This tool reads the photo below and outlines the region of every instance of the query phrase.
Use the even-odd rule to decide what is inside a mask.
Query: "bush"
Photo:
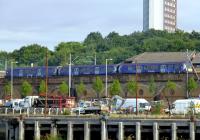
[[[163,108],[164,110],[164,105],[160,103],[157,104],[154,104],[156,105],[152,107],[152,114],[155,115],[159,115],[164,114]]]
[[[63,114],[64,115],[71,115],[71,113],[70,109],[64,109]]]
[[[59,136],[47,135],[43,137],[42,136],[41,140],[63,140],[61,136],[57,135]]]

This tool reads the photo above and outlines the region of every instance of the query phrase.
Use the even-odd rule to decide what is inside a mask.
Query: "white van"
[[[132,109],[133,112],[136,112],[136,98],[128,98],[123,100],[118,100],[114,103],[116,104],[114,105],[116,110]],[[146,99],[142,98],[138,98],[137,101],[137,103],[138,111],[142,112],[145,111],[149,111],[151,110],[151,106],[150,104]]]
[[[11,101],[7,101],[4,106],[7,107],[12,108],[16,110],[18,110],[22,107],[20,107],[20,103],[24,101],[23,99],[12,99]]]
[[[32,107],[34,103],[35,99],[39,98],[39,96],[27,96],[23,99],[24,100],[20,102],[20,107],[23,108],[23,109]]]
[[[200,113],[200,99],[181,99],[174,101],[172,105],[172,108],[170,112],[172,114],[186,114],[190,111],[193,111],[195,113]]]

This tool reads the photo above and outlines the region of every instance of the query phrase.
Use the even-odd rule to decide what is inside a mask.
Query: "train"
[[[165,63],[142,63],[134,64],[136,63],[122,64],[111,64],[107,65],[107,75],[122,74],[134,74],[139,73],[143,74],[154,73],[186,73],[188,69],[188,67],[187,63],[183,62],[169,62]],[[44,66],[40,66],[36,67],[17,67],[12,69],[12,72],[10,68],[6,70],[5,78],[6,77],[11,77],[11,76],[19,78],[31,77],[34,78],[42,78],[46,77],[46,67]],[[106,75],[106,65],[72,65],[71,68],[71,75],[74,76],[101,75]],[[69,66],[48,66],[48,77],[63,76],[69,76]]]

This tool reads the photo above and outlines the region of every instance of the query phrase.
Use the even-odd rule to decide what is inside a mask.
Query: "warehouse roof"
[[[192,60],[192,59],[195,55],[197,53],[193,52],[188,52],[188,56],[187,56],[187,52],[147,52],[140,54],[128,59],[123,62],[126,63],[135,63],[137,60],[137,63],[156,63],[173,62],[186,62],[188,61],[188,57]]]

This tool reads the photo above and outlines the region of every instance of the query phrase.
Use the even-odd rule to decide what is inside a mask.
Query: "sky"
[[[90,32],[100,32],[104,36],[113,31],[117,32],[121,35],[130,34],[135,31],[142,31],[143,13],[143,0],[0,0],[0,51],[4,51],[11,52],[16,49],[20,49],[21,47],[35,43],[45,46],[52,50],[59,43],[63,41],[77,41],[82,42]],[[177,21],[179,29],[189,32],[193,30],[200,32],[200,0],[178,0],[178,17]]]

